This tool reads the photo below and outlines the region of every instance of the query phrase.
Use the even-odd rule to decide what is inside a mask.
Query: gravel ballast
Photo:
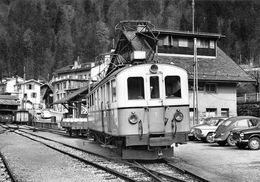
[[[62,182],[66,181],[71,182],[89,181],[93,182],[108,181],[111,176],[107,175],[105,176],[101,171],[89,166],[87,167],[82,163],[76,160],[62,154],[34,141],[22,137],[12,132],[5,131],[0,133],[0,150],[6,158],[7,161],[17,180],[23,182],[44,182],[49,181]],[[111,181],[115,181],[116,179],[111,178]],[[4,130],[1,128],[0,130]]]

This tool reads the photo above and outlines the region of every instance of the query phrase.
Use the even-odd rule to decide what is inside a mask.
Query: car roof
[[[260,121],[260,118],[253,116],[236,116],[234,117],[228,118],[228,120],[235,121],[239,119],[259,119]]]

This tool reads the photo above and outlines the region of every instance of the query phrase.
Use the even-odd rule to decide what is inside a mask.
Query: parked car
[[[41,117],[44,119],[49,119],[53,116],[51,114],[48,110],[45,110],[41,111]]]
[[[231,131],[235,129],[244,129],[253,127],[260,123],[260,118],[251,116],[239,116],[235,117],[232,117],[226,120],[220,125],[218,127],[215,134],[214,135],[214,139],[219,145],[223,146],[227,144],[231,146],[235,146],[235,142],[230,134]]]
[[[209,125],[202,125],[194,128],[194,133],[196,138],[198,138],[198,139],[208,143],[212,143],[214,142],[214,138],[213,135],[215,132],[218,126],[224,122],[227,118],[213,118],[212,120],[216,121],[218,122],[213,122]]]
[[[231,131],[232,139],[234,140],[237,147],[242,149],[247,147],[252,150],[259,150],[260,148],[260,123],[259,123],[254,127],[246,129],[239,129]]]
[[[193,128],[192,126],[188,135],[189,140],[194,140],[198,139],[197,136],[197,134],[195,133],[199,132],[195,129],[198,128],[206,126],[213,126],[221,119],[225,119],[222,117],[206,117],[208,118],[204,118],[200,124],[194,125]]]

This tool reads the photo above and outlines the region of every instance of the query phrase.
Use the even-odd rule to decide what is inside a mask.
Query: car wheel
[[[258,150],[260,147],[260,139],[255,137],[254,137],[250,139],[248,145],[251,150]]]
[[[245,149],[246,147],[246,145],[242,143],[236,143],[237,148],[241,149]]]
[[[219,144],[217,145],[224,146],[226,145],[226,141],[218,141],[217,143]]]
[[[208,133],[205,140],[206,140],[207,143],[214,143],[213,133]]]
[[[229,146],[235,146],[236,142],[235,144],[235,139],[234,141],[231,135],[229,135],[227,139],[227,142]]]

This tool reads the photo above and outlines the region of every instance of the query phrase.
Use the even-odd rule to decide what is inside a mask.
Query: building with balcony
[[[51,83],[53,90],[53,101],[54,103],[61,99],[65,98],[70,94],[82,87],[87,86],[87,85],[91,79],[90,71],[91,69],[91,63],[80,63],[78,59],[76,62],[75,60],[73,65],[69,65],[60,69],[56,70],[53,74],[53,79],[52,77]],[[60,112],[67,112],[67,109],[61,104],[53,104],[53,109]]]

